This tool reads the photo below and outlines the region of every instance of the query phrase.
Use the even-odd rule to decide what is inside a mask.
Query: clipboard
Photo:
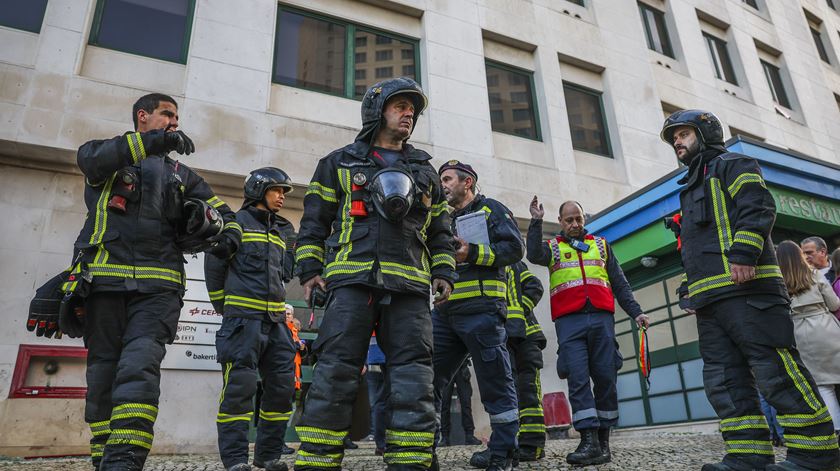
[[[461,216],[456,218],[456,227],[457,235],[469,243],[480,245],[490,245],[489,237],[486,219],[487,215],[485,211],[479,211]]]

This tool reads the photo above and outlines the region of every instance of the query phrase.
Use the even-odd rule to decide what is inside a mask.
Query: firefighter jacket
[[[772,294],[787,298],[787,293],[778,264],[770,235],[775,219],[775,203],[763,179],[760,168],[755,160],[740,154],[711,149],[701,153],[692,161],[688,173],[679,183],[685,185],[680,193],[682,216],[680,234],[682,244],[681,255],[685,273],[680,291],[689,295],[691,307],[700,308],[712,302],[732,296],[756,294]],[[731,281],[731,263],[756,267],[755,279],[739,285]]]
[[[456,232],[455,219],[460,216],[479,211],[485,212],[488,235],[490,243],[486,245],[470,243],[466,262],[457,264],[457,280],[453,286],[453,290],[447,302],[438,305],[439,313],[453,315],[487,313],[497,311],[506,305],[507,277],[504,268],[521,260],[524,252],[524,247],[519,230],[509,209],[497,201],[479,194],[465,207],[452,214],[452,231]]]
[[[225,230],[239,230],[233,211],[213,193],[209,185],[197,174],[188,167],[168,157],[164,145],[164,130],[143,133],[131,132],[111,139],[89,141],[79,148],[77,156],[78,165],[85,177],[84,199],[88,210],[85,222],[75,243],[75,250],[84,252],[80,264],[86,267],[92,278],[92,290],[97,291],[138,291],[143,293],[185,289],[184,257],[175,242],[182,212],[184,198],[198,198],[219,210],[225,222]],[[124,198],[124,211],[109,208],[109,202],[115,197]]]
[[[580,312],[605,312],[614,313],[615,300],[633,320],[643,313],[621,268],[619,263],[607,241],[601,237],[585,234],[583,240],[589,247],[587,252],[581,252],[571,246],[563,233],[548,241],[542,241],[542,219],[532,219],[528,231],[527,259],[532,263],[548,267],[551,279],[551,313],[553,321],[564,315]]]
[[[398,223],[393,223],[380,216],[371,202],[366,186],[381,168],[381,163],[368,156],[370,146],[361,140],[333,152],[319,161],[304,200],[304,211],[295,254],[298,273],[302,283],[316,275],[323,276],[330,289],[356,284],[429,296],[431,279],[440,278],[453,283],[455,267],[448,213],[439,177],[430,163],[431,155],[405,143],[402,158],[390,167],[405,170],[412,176],[416,187],[414,202],[408,214]],[[351,216],[351,206],[362,204],[364,215]]]
[[[285,282],[291,281],[294,261],[292,248],[289,239],[294,231],[292,224],[284,218],[269,211],[247,206],[236,213],[236,220],[243,232],[240,246],[236,253],[226,260],[217,257],[209,253],[205,254],[205,278],[208,292],[215,309],[227,317],[240,317],[254,319],[265,319],[267,315],[277,316],[285,320]]]
[[[509,338],[518,339],[528,338],[537,342],[541,350],[545,348],[547,341],[533,311],[542,297],[544,289],[539,279],[529,271],[527,266],[523,261],[519,261],[514,264],[507,266],[505,270],[507,279],[507,317],[505,328]]]

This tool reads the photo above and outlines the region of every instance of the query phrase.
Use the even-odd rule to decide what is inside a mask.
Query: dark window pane
[[[362,52],[363,53],[356,53],[355,56],[355,61],[357,64],[366,62],[366,57],[367,57],[366,53]]]
[[[355,70],[355,79],[358,80],[365,80],[366,78],[366,70],[364,69],[359,69]]]
[[[276,38],[275,66],[273,80],[277,83],[301,87],[330,93],[343,94],[345,89],[345,27],[337,24],[287,11],[280,10]],[[331,58],[327,58],[329,52],[334,52]]]
[[[742,0],[742,2],[756,9],[758,9],[757,1],[755,0]]]
[[[582,6],[586,6],[584,4],[584,0],[566,0],[568,1],[575,4]]]
[[[388,37],[383,35],[362,30],[356,30],[356,45],[355,52],[356,56],[362,54],[376,59],[366,64],[356,61],[355,71],[366,70],[364,77],[360,79],[357,74],[355,81],[355,97],[361,99],[367,89],[377,81],[394,77],[396,72],[401,72],[401,76],[409,77],[416,80],[415,71],[415,44]],[[365,41],[358,41],[359,37],[365,37]]]
[[[764,61],[761,61],[762,66],[772,94],[774,101],[787,108],[791,108],[784,86],[781,75],[780,69],[777,67]]]
[[[835,4],[834,4],[833,0],[826,0],[827,2],[827,4],[831,9],[835,9],[836,10]]]
[[[47,0],[0,0],[0,25],[22,30],[39,33],[41,28],[47,3]]]
[[[175,62],[184,62],[186,57],[187,31],[191,13],[188,0],[99,0],[104,3],[98,29],[92,36],[91,44],[117,50]],[[152,32],[150,25],[154,27]]]
[[[533,93],[529,74],[515,71],[488,64],[486,69],[488,88],[488,97],[490,105],[491,126],[494,131],[517,135],[532,139],[539,139],[536,122],[535,107],[533,100]]]
[[[358,47],[363,47],[367,45],[367,36],[356,36],[355,41],[355,46]]]
[[[715,74],[718,79],[724,80],[737,86],[737,80],[728,51],[728,47],[726,42],[709,34],[703,33],[704,38],[707,44],[713,65],[715,69]]]
[[[645,4],[640,3],[639,6],[644,26],[649,49],[656,51],[673,58],[674,56],[667,30],[664,13],[658,10],[652,8]]]
[[[572,140],[573,148],[580,150],[605,156],[611,156],[607,135],[606,124],[602,110],[601,93],[584,90],[564,83],[564,90]]]
[[[830,62],[826,48],[821,37],[821,33],[817,30],[812,27],[811,30],[811,34],[820,57],[823,61],[830,64]]]

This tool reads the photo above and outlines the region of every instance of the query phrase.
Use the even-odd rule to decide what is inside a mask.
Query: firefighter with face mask
[[[225,256],[235,250],[239,242],[241,230],[228,206],[215,195],[205,181],[188,167],[170,158],[168,153],[190,154],[196,150],[192,142],[179,127],[177,103],[168,95],[150,94],[140,98],[133,107],[135,131],[111,139],[90,141],[80,147],[77,156],[78,164],[85,177],[85,200],[88,216],[75,244],[78,255],[73,271],[90,281],[90,293],[84,301],[84,339],[87,350],[87,385],[85,417],[91,428],[91,455],[94,466],[103,470],[141,470],[152,445],[154,424],[158,414],[160,367],[166,345],[174,340],[185,287],[183,250],[199,250],[192,239],[189,247],[180,245],[185,218],[185,200],[193,199],[192,206],[217,208],[224,222],[224,230],[213,242],[212,252]],[[72,291],[83,285],[76,277],[64,290]],[[198,218],[199,227],[208,221]]]
[[[313,290],[327,289],[326,311],[312,350],[318,361],[297,432],[302,442],[295,461],[295,470],[340,470],[344,450],[343,443],[351,424],[351,412],[373,330],[386,359],[389,419],[386,425],[386,448],[383,457],[389,469],[426,469],[432,466],[435,423],[432,384],[432,332],[429,307],[430,287],[442,300],[448,297],[454,277],[454,259],[448,215],[438,176],[429,162],[431,156],[407,143],[418,115],[426,108],[426,98],[416,81],[400,77],[376,84],[366,92],[362,102],[362,129],[355,142],[329,154],[319,162],[306,195],[296,251],[297,268],[308,302]]]
[[[235,217],[243,231],[240,248],[233,256],[222,258],[208,254],[205,258],[205,276],[208,292],[215,309],[224,315],[223,322],[216,334],[217,361],[222,364],[223,384],[217,417],[218,445],[223,464],[229,470],[251,470],[248,460],[248,431],[255,414],[253,400],[260,378],[263,390],[258,415],[257,436],[254,451],[254,465],[272,471],[285,471],[288,467],[281,460],[287,423],[290,418],[295,387],[295,346],[286,323],[285,282],[291,280],[294,262],[291,236],[295,230],[290,222],[278,214],[292,188],[291,180],[285,172],[272,166],[251,171],[244,185],[244,204]]]
[[[675,150],[679,162],[688,167],[687,175],[680,181],[681,224],[675,227],[681,240],[681,256],[686,275],[680,288],[681,304],[687,311],[696,313],[701,356],[704,362],[704,383],[708,398],[721,420],[720,426],[726,446],[726,454],[721,463],[703,465],[703,471],[758,470],[834,470],[840,463],[837,441],[830,416],[811,376],[803,364],[795,347],[789,300],[770,237],[775,217],[775,204],[756,161],[744,155],[728,152],[723,145],[723,130],[720,121],[711,113],[699,110],[680,110],[666,118],[660,137]],[[756,387],[777,411],[778,423],[784,427],[787,450],[787,460],[776,465],[768,427],[761,411]]]

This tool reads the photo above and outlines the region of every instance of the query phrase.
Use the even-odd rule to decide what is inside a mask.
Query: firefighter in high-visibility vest
[[[685,277],[680,288],[681,306],[691,313],[696,313],[705,388],[709,401],[722,421],[720,427],[726,446],[726,454],[721,462],[702,465],[702,471],[720,471],[761,469],[770,471],[833,470],[840,466],[840,455],[831,417],[809,372],[796,351],[789,299],[770,235],[775,219],[775,203],[756,160],[724,148],[723,126],[714,114],[701,110],[680,110],[670,115],[664,123],[660,138],[673,148],[680,163],[688,167],[687,175],[678,182],[684,186],[680,193],[681,219],[668,225],[679,235]],[[787,452],[786,461],[776,464],[768,426],[761,412],[757,388],[777,412],[778,422],[784,429]]]
[[[611,460],[609,445],[610,430],[618,422],[617,373],[623,362],[617,347],[614,324],[615,300],[640,327],[648,325],[649,320],[633,297],[632,290],[612,250],[604,238],[586,233],[583,207],[576,201],[566,201],[559,207],[561,234],[547,241],[543,241],[542,220],[545,211],[535,195],[530,206],[531,219],[527,239],[527,258],[532,263],[548,267],[550,275],[550,305],[559,344],[557,366],[559,377],[568,381],[573,426],[581,433],[580,445],[565,458],[569,464],[586,465],[606,463]]]

